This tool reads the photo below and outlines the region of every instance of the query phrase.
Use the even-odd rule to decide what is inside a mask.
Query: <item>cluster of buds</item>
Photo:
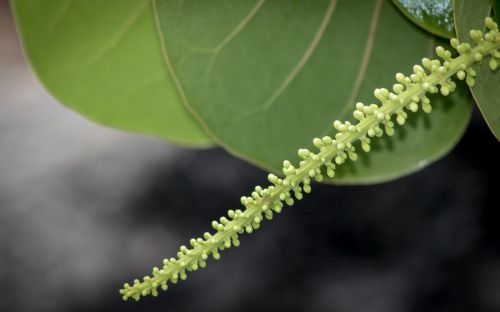
[[[190,247],[181,246],[176,258],[164,259],[162,268],[154,268],[151,276],[144,277],[142,281],[136,279],[131,286],[127,282],[120,291],[124,300],[131,298],[137,300],[149,294],[156,296],[159,288],[167,290],[169,282],[175,284],[179,279],[186,280],[188,271],[195,271],[206,266],[206,262],[209,256],[220,260],[220,251],[233,246],[239,246],[239,235],[259,229],[264,219],[272,219],[274,214],[280,213],[285,205],[292,206],[296,200],[303,199],[303,193],[311,193],[311,179],[321,182],[325,175],[332,178],[335,174],[335,168],[349,160],[355,161],[358,157],[355,147],[358,141],[362,150],[369,153],[371,139],[385,135],[391,136],[395,133],[393,116],[399,125],[404,125],[408,116],[408,112],[416,112],[420,109],[429,114],[432,109],[427,93],[440,93],[445,97],[456,89],[456,85],[451,79],[455,74],[458,79],[465,80],[470,87],[474,86],[476,73],[472,67],[474,63],[481,62],[485,57],[490,56],[489,67],[493,70],[497,69],[500,58],[500,35],[497,24],[490,17],[485,20],[488,31],[485,35],[480,31],[474,30],[469,33],[475,43],[474,47],[467,43],[461,43],[456,39],[451,39],[451,45],[459,54],[454,58],[451,52],[441,47],[436,47],[436,53],[442,60],[422,59],[421,65],[414,65],[413,73],[408,76],[399,73],[395,75],[396,82],[390,91],[384,88],[376,89],[373,95],[380,103],[366,105],[359,102],[353,114],[356,123],[336,121],[332,125],[337,131],[334,137],[314,138],[313,145],[319,150],[315,153],[307,149],[299,149],[298,154],[301,160],[296,168],[288,159],[283,162],[282,177],[269,173],[268,179],[271,185],[266,188],[257,186],[250,196],[240,197],[244,209],[229,210],[226,216],[212,222],[213,233],[205,233],[202,238],[194,238],[189,241]]]

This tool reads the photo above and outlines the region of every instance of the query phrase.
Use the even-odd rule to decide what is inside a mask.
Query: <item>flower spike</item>
[[[488,57],[490,70],[497,70],[500,60],[500,36],[498,25],[489,17],[484,21],[489,31],[485,33],[475,30],[470,32],[471,39],[476,43],[474,47],[467,43],[461,43],[455,38],[450,40],[451,46],[458,52],[458,56],[452,58],[452,53],[442,47],[436,47],[436,53],[440,59],[431,60],[427,58],[422,59],[421,65],[415,65],[409,77],[399,72],[395,77],[397,83],[393,85],[392,92],[385,88],[375,89],[374,96],[380,103],[366,105],[360,102],[356,103],[353,115],[357,122],[353,124],[336,120],[332,125],[337,131],[334,137],[314,138],[313,145],[319,150],[315,153],[303,148],[298,151],[298,156],[303,160],[296,166],[286,159],[283,163],[283,178],[270,173],[268,179],[271,185],[266,188],[257,186],[250,196],[241,196],[241,203],[244,209],[229,210],[226,216],[212,222],[213,233],[206,232],[202,238],[194,238],[189,241],[189,247],[181,246],[176,258],[165,259],[161,268],[154,268],[151,275],[140,280],[136,279],[132,284],[126,283],[120,291],[124,300],[131,298],[137,300],[146,295],[158,296],[158,289],[167,290],[169,282],[174,284],[187,278],[187,273],[205,267],[209,256],[217,260],[221,257],[220,252],[227,248],[240,246],[239,236],[244,233],[251,233],[259,228],[265,219],[269,220],[282,211],[284,204],[291,206],[295,201],[303,199],[303,193],[311,193],[311,180],[322,181],[325,173],[328,177],[333,177],[337,166],[341,165],[349,160],[355,161],[358,157],[354,143],[359,141],[363,152],[369,152],[372,138],[381,137],[384,133],[392,137],[395,131],[392,116],[400,126],[405,124],[409,112],[416,112],[420,109],[427,113],[431,113],[432,107],[427,93],[440,93],[445,97],[456,89],[456,83],[451,79],[455,76],[460,80],[465,80],[470,87],[474,86],[476,73],[472,66]]]

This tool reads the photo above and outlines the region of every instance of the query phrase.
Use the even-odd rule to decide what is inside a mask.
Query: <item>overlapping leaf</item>
[[[393,0],[393,2],[408,18],[421,27],[429,32],[444,38],[452,38],[455,34],[453,19],[453,7],[452,0]]]
[[[36,74],[49,91],[63,103],[76,110],[89,118],[104,124],[157,136],[185,145],[207,145],[209,141],[208,137],[183,105],[173,82],[165,68],[150,0],[110,0],[106,1],[90,0],[81,1],[59,0],[48,1],[36,0],[14,0],[13,5],[18,26],[26,54]]]
[[[477,72],[477,76],[475,80],[475,87],[470,89],[474,98],[485,119],[491,130],[498,140],[500,140],[500,71],[491,71],[487,62],[484,62],[474,67]],[[484,29],[484,18],[490,14],[491,8],[490,0],[477,0],[473,1],[455,0],[454,3],[456,27],[458,38],[463,41],[469,41],[469,29]]]
[[[231,152],[261,166],[278,171],[283,159],[295,159],[297,148],[310,146],[311,138],[332,133],[331,122],[336,119],[350,119],[355,101],[373,101],[372,92],[375,87],[391,87],[396,72],[409,72],[413,64],[432,52],[435,40],[407,20],[389,1],[341,0],[298,1],[232,0],[203,1],[159,0],[155,2],[169,67],[179,82],[190,107],[201,118],[217,140]],[[461,136],[469,118],[470,107],[464,94],[456,94],[450,99],[438,98],[434,100],[435,112],[427,117],[420,113],[393,138],[380,142],[377,148],[344,172],[337,181],[352,183],[378,182],[408,174],[445,154]]]

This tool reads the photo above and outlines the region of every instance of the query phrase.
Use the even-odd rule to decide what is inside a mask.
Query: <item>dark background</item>
[[[390,183],[372,186],[313,186],[313,193],[250,236],[243,236],[241,247],[223,252],[221,262],[210,261],[206,269],[199,271],[157,298],[145,298],[138,302],[122,302],[118,290],[124,282],[146,274],[164,258],[173,256],[180,245],[208,230],[210,222],[238,204],[240,196],[265,181],[266,173],[218,149],[202,150],[185,150],[161,141],[98,126],[56,103],[35,80],[24,62],[6,1],[1,1],[0,9],[0,311],[141,311],[153,309],[167,311],[333,311],[345,312],[480,311],[500,311],[500,250],[499,175],[500,147],[477,111],[459,145],[445,158],[417,173]]]

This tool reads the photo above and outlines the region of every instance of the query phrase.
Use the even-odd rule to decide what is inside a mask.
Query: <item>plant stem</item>
[[[191,249],[184,246],[180,248],[177,259],[164,260],[163,269],[154,268],[152,277],[146,276],[142,282],[135,280],[133,285],[126,284],[120,292],[125,300],[130,297],[139,300],[141,296],[158,294],[157,287],[167,290],[167,280],[176,283],[179,278],[186,279],[186,270],[193,271],[205,266],[209,254],[216,259],[220,258],[219,251],[232,246],[239,246],[238,236],[245,232],[250,233],[259,227],[263,218],[271,219],[274,213],[282,212],[283,202],[289,205],[295,203],[290,192],[295,192],[295,197],[300,200],[302,196],[302,191],[309,194],[311,177],[321,182],[325,166],[328,175],[333,177],[335,164],[340,165],[349,157],[352,161],[357,159],[353,142],[361,141],[363,150],[369,151],[370,138],[382,136],[384,132],[378,127],[383,124],[388,135],[394,135],[394,125],[390,117],[397,115],[397,121],[401,126],[405,122],[407,115],[404,109],[415,112],[418,108],[417,103],[421,103],[422,109],[429,113],[431,109],[426,93],[438,93],[438,84],[442,94],[447,95],[455,90],[455,84],[451,79],[455,74],[461,79],[465,79],[471,87],[474,83],[475,73],[471,66],[489,55],[494,59],[499,59],[500,37],[497,26],[488,18],[486,23],[490,31],[485,37],[476,31],[470,35],[478,45],[472,49],[468,44],[460,44],[453,38],[451,44],[460,52],[459,56],[452,58],[451,53],[438,46],[436,50],[443,61],[423,59],[422,63],[427,71],[419,65],[414,66],[414,73],[409,78],[401,74],[395,75],[399,83],[393,86],[394,94],[385,89],[376,89],[374,95],[382,102],[381,106],[373,104],[366,106],[360,102],[355,105],[357,109],[353,115],[359,122],[353,126],[348,122],[343,123],[336,121],[333,125],[338,131],[334,139],[326,137],[312,141],[319,151],[315,154],[306,150],[299,150],[299,156],[304,159],[296,170],[289,161],[284,161],[284,178],[278,178],[270,173],[269,180],[272,184],[264,190],[258,185],[250,197],[242,197],[242,204],[247,208],[243,211],[239,210],[227,212],[229,219],[222,217],[219,222],[213,221],[212,226],[217,232],[213,234],[205,233],[204,238],[190,239]]]

